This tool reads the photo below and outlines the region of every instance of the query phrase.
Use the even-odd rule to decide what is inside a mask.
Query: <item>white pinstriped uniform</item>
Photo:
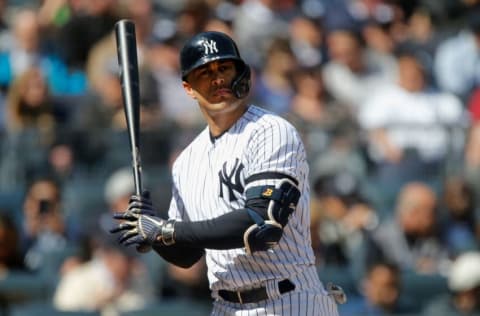
[[[197,137],[179,156],[173,166],[173,196],[169,210],[169,217],[184,221],[197,221],[210,219],[243,207],[245,202],[244,192],[252,186],[267,185],[275,185],[280,179],[267,179],[271,173],[285,174],[297,180],[302,194],[296,210],[291,216],[280,241],[272,250],[255,252],[251,255],[247,255],[244,248],[225,250],[206,249],[206,258],[210,285],[215,302],[212,315],[337,315],[336,307],[333,299],[327,295],[318,277],[314,264],[314,255],[311,247],[310,228],[308,169],[304,147],[298,133],[288,122],[281,118],[255,106],[251,105],[243,116],[226,132],[213,141],[210,136],[208,126]],[[221,289],[232,290],[242,290],[265,285],[271,297],[276,298],[243,305],[227,302],[218,297],[217,291]],[[290,279],[296,286],[295,290],[279,296],[275,283],[286,278]]]

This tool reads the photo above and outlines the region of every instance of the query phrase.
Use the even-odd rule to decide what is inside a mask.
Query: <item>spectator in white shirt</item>
[[[428,90],[424,69],[420,60],[413,54],[409,52],[403,52],[398,55],[398,67],[399,71],[397,83],[383,88],[373,95],[363,104],[358,117],[360,125],[367,133],[368,153],[374,164],[373,183],[379,187],[391,191],[380,193],[385,195],[387,204],[394,200],[394,195],[403,184],[409,181],[424,181],[434,186],[440,183],[440,176],[445,169],[445,160],[452,150],[452,131],[462,126],[465,117],[461,102],[454,94]]]
[[[454,93],[463,99],[467,99],[475,86],[480,84],[480,9],[476,9],[471,12],[468,21],[468,27],[465,28],[455,36],[445,41],[438,47],[435,59],[434,69],[436,78],[441,89]]]

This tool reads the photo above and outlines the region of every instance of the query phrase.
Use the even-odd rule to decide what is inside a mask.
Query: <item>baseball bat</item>
[[[139,128],[140,122],[140,103],[139,78],[135,26],[132,20],[124,19],[117,22],[114,27],[115,31],[118,57],[118,62],[120,69],[120,78],[122,89],[123,103],[127,124],[133,169],[135,192],[140,197],[143,191],[142,186],[142,173],[140,153]],[[149,247],[145,245],[137,246],[138,251],[144,252],[148,251]]]

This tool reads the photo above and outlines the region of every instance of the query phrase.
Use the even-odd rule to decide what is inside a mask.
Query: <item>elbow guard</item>
[[[275,186],[264,186],[254,187],[246,191],[247,205],[246,209],[254,224],[247,229],[244,234],[244,242],[247,254],[250,254],[257,251],[264,251],[272,248],[279,242],[283,233],[283,228],[287,225],[290,215],[294,212],[301,194],[295,183],[288,179],[284,179]],[[255,199],[267,200],[267,213],[268,219],[266,220],[255,211],[248,207],[248,201]]]

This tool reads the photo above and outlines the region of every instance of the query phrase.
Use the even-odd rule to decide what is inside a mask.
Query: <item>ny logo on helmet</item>
[[[218,53],[218,50],[216,46],[216,42],[214,40],[211,40],[207,41],[203,41],[203,45],[205,50],[205,53],[206,55],[214,53]]]

